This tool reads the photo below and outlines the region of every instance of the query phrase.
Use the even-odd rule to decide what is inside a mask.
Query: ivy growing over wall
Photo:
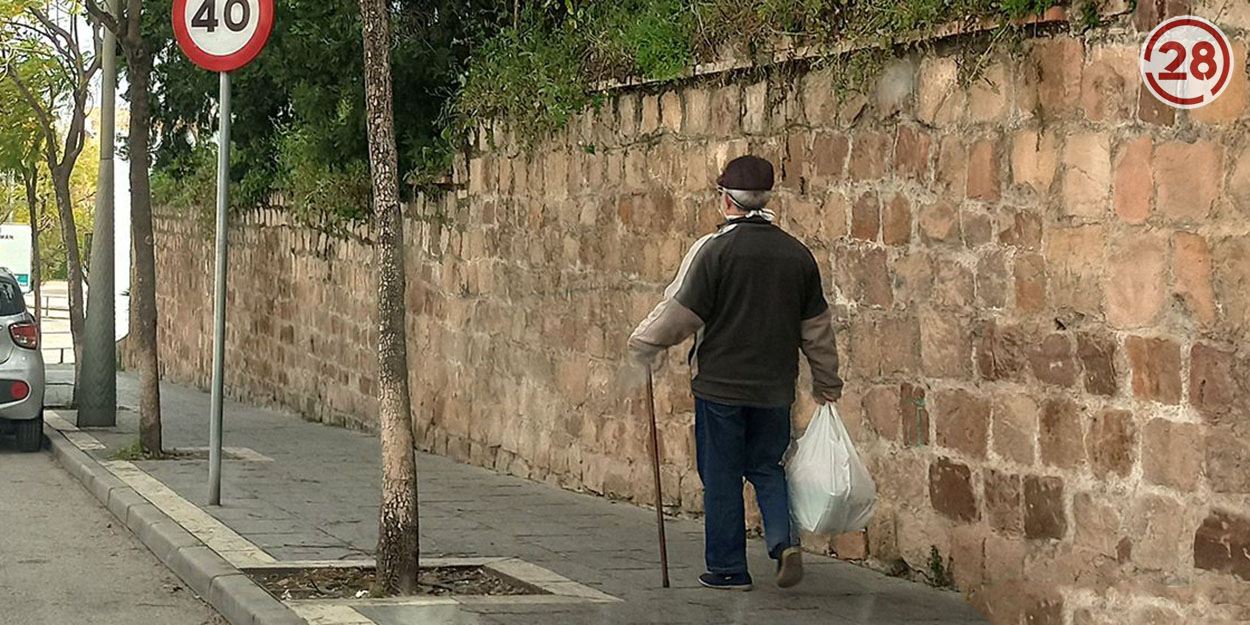
[[[522,13],[513,22],[513,3],[494,0],[396,0],[392,5],[395,108],[401,168],[410,184],[429,189],[447,171],[452,154],[464,147],[466,132],[490,121],[503,121],[522,143],[531,143],[562,127],[572,116],[603,98],[596,86],[604,81],[635,78],[665,81],[684,77],[696,63],[734,57],[748,59],[771,55],[778,45],[849,44],[862,50],[837,60],[847,68],[839,91],[869,84],[873,70],[885,64],[898,41],[922,39],[936,27],[985,17],[1004,22],[1043,12],[1059,0],[521,0]],[[265,53],[234,77],[233,203],[237,208],[263,205],[274,192],[285,197],[288,208],[306,224],[333,231],[369,215],[369,189],[364,124],[359,15],[355,0],[278,0],[280,20]],[[155,174],[154,191],[160,207],[209,214],[213,187],[216,77],[193,67],[174,47],[167,17],[170,0],[155,0],[147,29],[152,40],[162,42],[154,75]]]
[[[575,113],[595,101],[594,85],[605,81],[635,77],[664,80],[680,77],[696,62],[715,60],[729,54],[751,57],[769,53],[780,43],[818,45],[840,43],[886,50],[902,39],[920,37],[935,28],[953,22],[990,18],[1007,22],[1043,12],[1061,0],[623,0],[611,2],[592,0],[549,1],[529,7],[517,28],[506,28],[473,55],[454,105],[455,120],[466,130],[485,120],[504,120],[522,141],[532,141],[561,126]]]

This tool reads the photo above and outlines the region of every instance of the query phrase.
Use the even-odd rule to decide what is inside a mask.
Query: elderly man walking
[[[777,563],[776,582],[781,588],[795,585],[803,578],[801,554],[791,525],[787,484],[782,458],[790,442],[790,405],[794,402],[799,350],[806,354],[812,373],[814,398],[821,404],[839,399],[842,389],[830,309],[824,298],[818,265],[808,248],[773,223],[773,213],[765,208],[774,182],[773,166],[766,159],[747,155],[730,161],[717,181],[719,210],[725,219],[714,232],[699,239],[687,253],[662,300],[632,334],[628,344],[634,358],[650,367],[658,353],[696,335],[689,357],[696,411],[697,468],[704,486],[706,572],[698,579],[705,587],[747,591],[753,586],[746,559],[743,478],[753,483],[762,515],[768,552]]]

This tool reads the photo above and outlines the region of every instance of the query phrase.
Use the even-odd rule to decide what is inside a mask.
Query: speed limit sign
[[[191,61],[202,68],[219,73],[220,91],[218,111],[220,118],[217,136],[218,152],[215,265],[214,276],[214,331],[209,443],[209,505],[220,505],[223,421],[226,285],[228,266],[228,215],[230,180],[231,73],[252,61],[264,47],[273,27],[274,17],[274,0],[174,0],[171,17],[178,45]]]
[[[178,44],[185,54],[197,65],[210,71],[227,72],[239,69],[254,59],[264,46],[272,29],[274,17],[273,0],[173,0],[172,20]]]

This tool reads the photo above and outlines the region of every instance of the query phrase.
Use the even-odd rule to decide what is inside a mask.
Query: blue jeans
[[[790,406],[770,407],[733,406],[696,398],[696,438],[698,471],[704,486],[705,528],[705,557],[708,572],[719,574],[747,573],[743,486],[743,477],[754,486],[763,519],[766,542],[770,556],[774,558],[794,542],[791,530],[788,489],[782,458],[790,442]]]

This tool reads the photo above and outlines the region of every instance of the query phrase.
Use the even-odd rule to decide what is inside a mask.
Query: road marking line
[[[244,447],[224,446],[222,450],[225,458],[233,459],[242,461],[261,462],[272,462],[273,458],[260,453],[250,448]],[[179,447],[170,449],[171,453],[184,452],[198,454],[206,454],[210,451],[208,447],[196,446],[191,447]]]
[[[276,561],[272,556],[153,477],[129,461],[113,460],[102,462],[103,466],[119,479],[124,482],[233,565],[239,568],[249,566],[258,562],[267,563]]]
[[[374,621],[362,615],[350,606],[337,604],[302,603],[294,601],[289,601],[285,604],[311,625],[377,625]]]

